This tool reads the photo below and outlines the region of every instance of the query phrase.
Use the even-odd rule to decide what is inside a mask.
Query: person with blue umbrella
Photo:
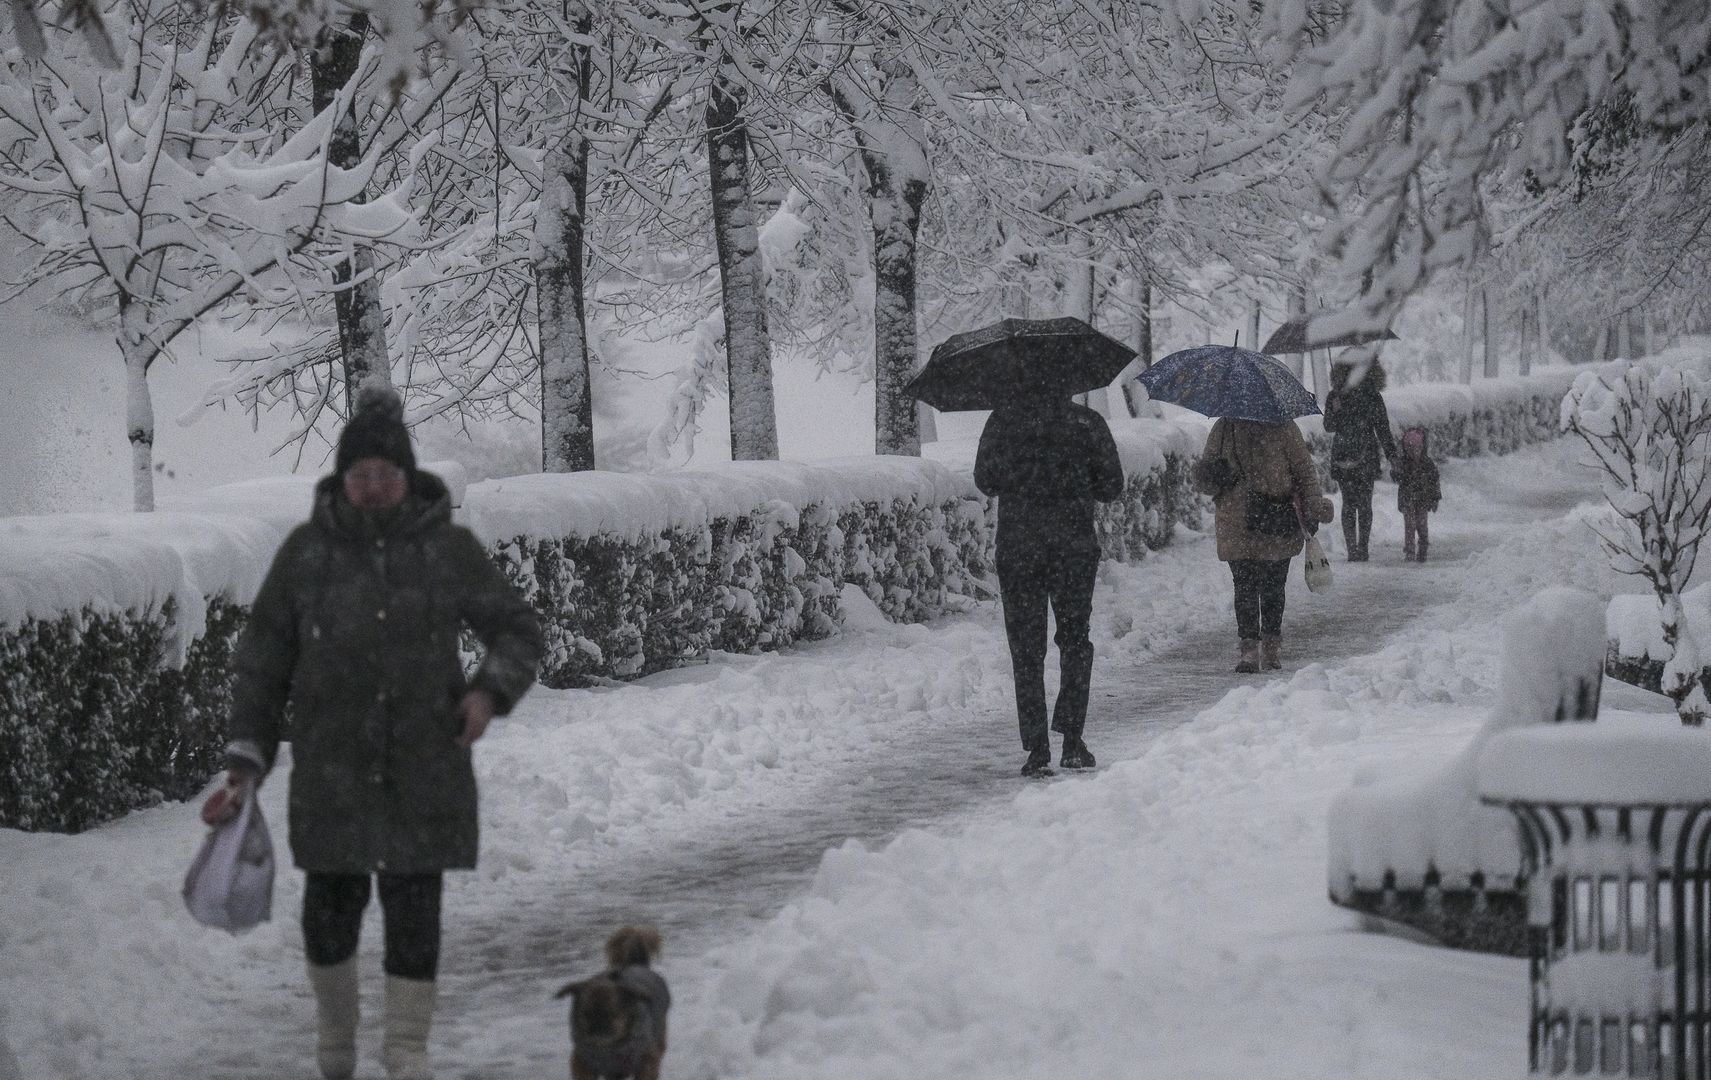
[[[1172,353],[1138,377],[1151,397],[1218,418],[1194,471],[1195,487],[1214,498],[1217,556],[1231,567],[1239,644],[1237,673],[1281,668],[1281,635],[1289,562],[1302,551],[1307,534],[1334,517],[1335,509],[1322,493],[1308,448],[1294,418],[1320,412],[1315,398],[1285,366],[1269,356],[1233,346],[1209,345]]]

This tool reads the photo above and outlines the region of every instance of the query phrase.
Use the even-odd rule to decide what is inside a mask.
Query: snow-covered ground
[[[1491,1077],[1520,1075],[1525,1059],[1526,965],[1369,934],[1324,899],[1325,809],[1356,778],[1432,769],[1466,743],[1494,695],[1499,617],[1543,586],[1572,583],[1606,596],[1619,589],[1586,528],[1595,489],[1564,442],[1500,459],[1445,464],[1446,510],[1434,520],[1434,564],[1401,564],[1393,487],[1380,487],[1375,563],[1334,562],[1339,590],[1314,598],[1292,583],[1290,626],[1344,625],[1336,644],[1291,635],[1287,670],[1273,679],[1230,677],[1228,577],[1198,537],[1137,564],[1102,570],[1094,623],[1099,656],[1089,740],[1102,757],[1098,773],[1031,785],[1020,781],[1006,656],[995,606],[925,626],[890,626],[872,612],[838,639],[767,656],[726,656],[614,690],[536,692],[479,747],[484,823],[482,868],[449,879],[442,1016],[434,1041],[445,1078],[537,1077],[564,1069],[564,1017],[551,989],[594,964],[602,935],[621,920],[656,920],[667,928],[665,970],[677,995],[666,1074],[675,1077]],[[78,837],[0,832],[0,1025],[30,1079],[309,1076],[310,1005],[300,970],[300,874],[281,871],[274,923],[243,938],[200,929],[184,914],[176,887],[202,832],[189,805],[163,805]],[[1159,715],[1133,715],[1123,699],[1173,676],[1186,686]],[[378,913],[372,911],[363,953],[368,987],[378,989]],[[276,831],[283,825],[283,776],[263,791]],[[1640,694],[1611,692],[1612,703],[1652,709]]]

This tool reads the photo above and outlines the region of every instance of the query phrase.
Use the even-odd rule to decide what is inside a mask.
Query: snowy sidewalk
[[[1314,598],[1292,582],[1289,653],[1321,661],[1270,681],[1232,677],[1228,579],[1203,542],[1102,572],[1094,619],[1099,657],[1088,738],[1104,765],[1097,775],[1024,785],[996,610],[921,627],[881,625],[781,655],[725,658],[608,692],[537,692],[477,752],[485,800],[483,869],[449,879],[443,1020],[434,1038],[444,1077],[534,1077],[564,1070],[564,1017],[551,988],[592,966],[602,936],[621,920],[660,923],[677,1000],[668,1076],[1037,1076],[1099,1070],[1111,1076],[1499,1076],[1519,1055],[1525,967],[1350,933],[1353,921],[1324,902],[1324,806],[1358,769],[1434,763],[1460,747],[1490,691],[1495,617],[1548,583],[1613,588],[1582,521],[1548,520],[1592,492],[1561,446],[1446,468],[1447,512],[1434,522],[1434,564],[1400,565],[1392,488],[1380,488],[1378,563],[1337,567],[1338,591]],[[26,1076],[127,1077],[297,1075],[311,1023],[296,920],[301,875],[282,873],[273,926],[236,941],[194,928],[177,904],[176,882],[200,832],[188,807],[165,806],[78,838],[0,833],[0,1001]],[[371,914],[363,963],[377,976],[378,916]],[[272,784],[265,804],[280,827],[284,784]],[[843,838],[893,842],[875,852]],[[1464,1019],[1474,1037],[1445,1039]]]

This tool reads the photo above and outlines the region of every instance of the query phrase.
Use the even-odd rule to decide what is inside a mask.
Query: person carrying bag
[[[236,815],[210,828],[185,878],[182,893],[188,910],[197,923],[236,934],[253,928],[271,918],[275,863],[273,843],[262,812],[254,797],[240,797]],[[227,794],[228,801],[236,796]]]
[[[1238,674],[1281,668],[1281,630],[1289,562],[1305,547],[1303,520],[1329,521],[1335,516],[1334,506],[1323,497],[1307,445],[1295,421],[1274,423],[1221,417],[1214,425],[1193,475],[1198,489],[1214,498],[1217,557],[1231,566],[1239,643]]]

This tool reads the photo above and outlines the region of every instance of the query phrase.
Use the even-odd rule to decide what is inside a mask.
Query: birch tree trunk
[[[733,460],[777,460],[778,448],[769,339],[765,315],[765,277],[750,189],[744,88],[727,78],[722,65],[712,82],[705,114],[714,230],[721,280],[730,403],[730,429]]]
[[[1486,378],[1496,378],[1499,373],[1499,363],[1492,332],[1490,291],[1488,286],[1482,286],[1480,290],[1480,314],[1483,345],[1483,373]]]
[[[1534,326],[1537,339],[1537,358],[1541,366],[1550,364],[1550,339],[1545,300],[1545,291],[1542,284],[1536,288],[1534,295]]]
[[[1259,334],[1260,330],[1261,310],[1260,305],[1257,299],[1250,300],[1247,324],[1247,349],[1258,351],[1261,345]]]
[[[1471,384],[1473,377],[1473,360],[1475,333],[1474,324],[1474,303],[1475,287],[1470,279],[1464,287],[1463,328],[1462,353],[1460,367],[1460,383]]]
[[[584,262],[588,153],[588,142],[581,132],[571,131],[562,145],[547,155],[535,224],[536,246],[534,270],[541,365],[541,456],[543,472],[587,471],[596,468],[592,421],[592,402],[586,315]]]
[[[1521,322],[1515,354],[1519,372],[1523,375],[1529,375],[1533,369],[1533,346],[1538,343],[1538,338],[1533,332],[1533,314],[1529,305],[1523,305],[1519,311]]]
[[[1133,308],[1132,343],[1137,353],[1139,370],[1144,371],[1150,368],[1153,358],[1151,306],[1152,294],[1150,280],[1143,270],[1137,272],[1131,283]],[[1138,417],[1143,413],[1139,385],[1135,379],[1129,378],[1122,383],[1125,404],[1131,417]]]
[[[1304,284],[1298,284],[1291,289],[1289,300],[1289,313],[1292,320],[1305,318],[1307,310],[1307,294]],[[1286,361],[1297,378],[1306,382],[1309,359],[1306,353],[1287,354]]]
[[[900,56],[883,56],[870,83],[878,92],[877,100],[857,79],[833,79],[827,89],[854,133],[864,167],[874,252],[875,286],[875,448],[877,454],[920,455],[920,435],[915,404],[903,390],[918,367],[917,244],[921,212],[931,181],[925,120],[920,109],[920,87],[912,69]]]
[[[335,293],[335,307],[348,402],[354,402],[356,389],[371,374],[390,384],[391,376],[380,290],[367,249],[359,246],[334,267],[334,282],[340,286],[353,283]],[[311,54],[311,77],[314,108],[318,111],[328,108],[357,71],[369,17],[361,12],[351,14],[344,26],[330,25],[323,30]],[[361,130],[353,105],[340,117],[329,142],[328,159],[333,166],[352,169],[361,162]]]
[[[134,300],[120,296],[120,328],[117,339],[126,373],[126,416],[127,438],[131,448],[131,468],[134,511],[151,513],[155,508],[152,449],[155,436],[155,421],[152,399],[147,383],[148,371],[157,352],[145,339],[141,326],[141,313]]]

